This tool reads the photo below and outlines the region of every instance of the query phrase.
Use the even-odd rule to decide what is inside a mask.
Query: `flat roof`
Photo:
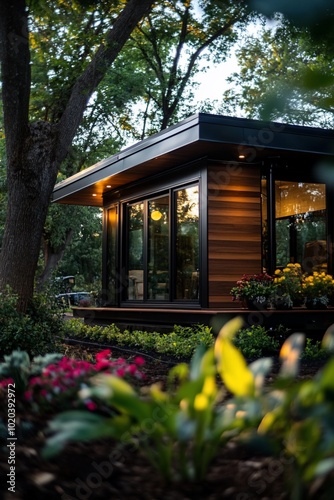
[[[52,201],[60,203],[103,207],[103,194],[125,185],[203,157],[214,160],[252,162],[257,162],[279,156],[285,158],[294,154],[311,156],[334,156],[334,131],[320,128],[298,126],[275,122],[269,122],[202,113],[198,113],[107,158],[57,184],[53,190]],[[239,158],[243,153],[244,159]]]

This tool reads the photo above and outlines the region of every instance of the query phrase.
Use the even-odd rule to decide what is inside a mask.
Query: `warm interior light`
[[[108,184],[107,186],[106,184],[106,188],[111,188],[112,186]]]
[[[98,195],[95,193],[93,193],[92,196],[95,197]]]
[[[239,159],[245,159],[246,156],[244,154],[240,154],[239,157]]]
[[[159,210],[153,210],[151,214],[151,216],[152,220],[157,221],[161,220],[162,214]]]

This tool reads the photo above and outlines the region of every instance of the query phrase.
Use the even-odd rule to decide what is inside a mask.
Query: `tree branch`
[[[71,143],[79,125],[82,119],[83,114],[89,99],[105,75],[108,68],[113,62],[128,39],[131,33],[143,16],[149,12],[155,0],[129,0],[109,31],[106,36],[106,42],[100,46],[92,60],[83,73],[76,81],[73,87],[70,98],[58,125],[59,127],[59,141],[57,152],[58,161],[62,161],[66,155],[68,147]]]

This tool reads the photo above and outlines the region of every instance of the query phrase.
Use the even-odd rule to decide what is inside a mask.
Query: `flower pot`
[[[319,297],[319,299],[315,298],[311,299],[306,299],[305,304],[306,308],[310,310],[323,310],[327,309],[328,305],[328,298],[326,297]]]
[[[303,298],[297,298],[299,299],[295,298],[297,299],[293,299],[293,307],[302,307],[305,303],[305,299]]]
[[[247,299],[246,302],[247,308],[251,310],[264,310],[268,309],[269,305],[269,302],[266,298],[264,301],[262,297],[258,299],[257,298],[251,299]]]
[[[273,305],[274,305],[275,309],[280,310],[288,310],[292,309],[292,304],[284,300],[279,300],[275,301]]]

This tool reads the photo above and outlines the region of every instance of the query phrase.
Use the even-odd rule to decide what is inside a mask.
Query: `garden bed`
[[[25,408],[17,408],[17,433],[15,465],[16,482],[15,493],[6,490],[6,478],[9,471],[7,450],[4,440],[1,448],[0,463],[3,482],[1,488],[4,500],[36,499],[100,499],[109,500],[152,499],[162,498],[166,500],[207,499],[215,500],[224,498],[239,500],[288,498],[286,480],[287,465],[284,457],[276,458],[258,455],[253,451],[232,443],[221,449],[213,463],[205,480],[200,483],[187,483],[165,484],[145,458],[137,451],[128,447],[121,448],[112,440],[108,439],[85,443],[76,443],[68,445],[60,455],[48,461],[41,458],[41,451],[45,442],[47,418],[33,413],[29,414]],[[175,362],[171,359],[156,359],[148,355],[144,355],[145,363],[143,369],[146,379],[137,383],[148,385],[160,381],[164,383],[169,370]],[[322,364],[303,362],[301,368],[300,377],[311,377]],[[78,347],[68,347],[67,355],[73,354],[74,349],[79,357],[90,356],[101,349],[90,348],[81,353]],[[277,374],[278,363],[274,363],[274,367],[268,378],[268,385]],[[123,350],[119,352],[113,350],[113,356],[127,358]],[[3,412],[6,403],[2,400],[1,407]]]

